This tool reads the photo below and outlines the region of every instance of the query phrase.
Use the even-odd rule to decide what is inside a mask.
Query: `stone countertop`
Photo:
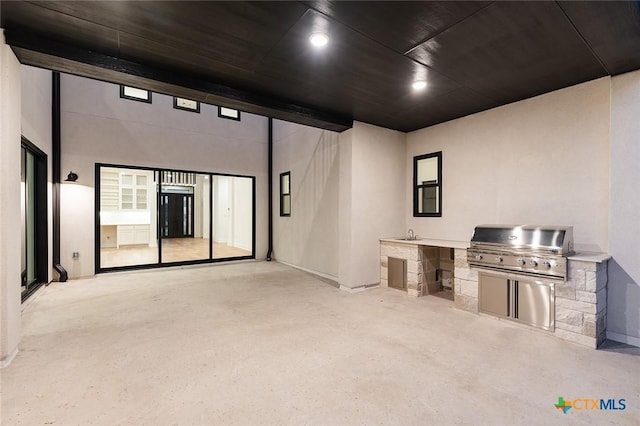
[[[399,244],[423,246],[443,247],[461,249],[467,249],[470,245],[468,241],[457,241],[423,238],[419,238],[416,240],[405,240],[397,238],[380,238],[380,242],[386,242]],[[577,252],[573,255],[567,257],[570,260],[600,263],[608,260],[612,257],[607,253],[591,252]]]
[[[611,257],[608,253],[588,252],[576,252],[575,254],[567,257],[568,260],[580,261],[600,263],[604,262],[610,259]]]
[[[419,238],[415,240],[405,240],[397,238],[380,238],[380,242],[386,242],[402,244],[413,245],[425,246],[440,247],[461,249],[465,249],[469,247],[469,241],[461,241],[443,240],[437,239]]]

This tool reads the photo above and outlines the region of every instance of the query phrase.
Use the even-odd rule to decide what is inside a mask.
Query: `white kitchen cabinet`
[[[119,247],[125,245],[149,245],[150,233],[149,225],[117,225],[117,246]]]
[[[117,172],[110,171],[102,169],[100,173],[100,193],[101,211],[117,211],[119,208],[119,176]]]
[[[102,225],[101,228],[101,248],[117,248],[117,226],[111,225]]]

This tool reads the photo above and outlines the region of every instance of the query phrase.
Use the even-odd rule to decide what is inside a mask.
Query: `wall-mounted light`
[[[76,182],[78,178],[78,175],[72,171],[70,171],[66,179],[65,178],[65,182]]]

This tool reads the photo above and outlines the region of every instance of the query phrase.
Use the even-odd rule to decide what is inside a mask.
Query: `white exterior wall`
[[[339,246],[338,281],[342,287],[350,288],[355,287],[353,266],[350,255],[354,252],[352,225],[353,210],[352,201],[352,163],[353,137],[354,129],[352,128],[339,134],[339,145],[338,149],[339,163],[339,203],[338,222]]]
[[[76,183],[61,185],[61,262],[72,278],[94,274],[94,179],[96,162],[124,165],[155,167],[256,176],[256,259],[265,258],[267,246],[267,118],[242,112],[240,121],[218,118],[216,106],[201,104],[201,114],[174,109],[172,97],[153,92],[151,104],[120,98],[118,85],[63,74],[61,81],[62,170],[64,174],[72,170],[80,176]],[[80,253],[79,259],[72,260],[74,250]],[[247,238],[238,235],[243,241]]]
[[[55,277],[53,270],[53,220],[52,207],[53,203],[52,182],[52,71],[28,66],[21,66],[21,105],[22,117],[21,121],[22,135],[35,145],[47,155],[47,174],[48,206],[47,210],[48,224],[48,282]]]
[[[21,315],[21,260],[19,251],[15,248],[20,246],[20,227],[15,225],[21,221],[20,204],[20,178],[21,172],[20,163],[21,109],[21,87],[20,64],[10,48],[5,42],[3,32],[0,28],[0,230],[1,234],[0,241],[0,367],[7,365],[17,352],[21,331],[20,323]]]
[[[640,182],[640,144],[638,140],[640,133],[640,70],[611,78],[611,149],[610,168],[611,172],[610,207],[610,236],[609,249],[612,259],[609,263],[609,282],[607,304],[607,338],[640,346],[640,192],[637,187]]]
[[[341,139],[340,156],[344,151],[346,159],[340,158],[340,241],[340,286],[350,289],[378,284],[380,280],[380,249],[379,238],[386,237],[403,236],[406,232],[403,215],[406,202],[404,188],[406,150],[404,133],[362,123],[355,122],[353,128]]]
[[[273,191],[274,247],[273,255],[276,260],[338,280],[339,266],[338,202],[339,186],[339,133],[277,120],[273,120],[273,166],[274,174]],[[291,171],[291,198],[292,202],[291,217],[280,217],[280,189],[279,174],[287,171]]]
[[[487,223],[573,225],[577,250],[604,252],[608,251],[609,177],[610,79],[606,77],[413,132],[407,135],[406,178],[406,224],[422,237],[461,241],[469,241],[475,225]],[[412,208],[413,174],[413,156],[443,151],[443,176],[442,191],[443,213],[441,218],[414,218]]]

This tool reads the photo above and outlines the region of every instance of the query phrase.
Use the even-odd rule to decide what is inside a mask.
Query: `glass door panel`
[[[47,156],[25,138],[22,138],[21,155],[20,208],[21,215],[20,226],[21,241],[20,245],[21,271],[21,296],[23,301],[32,294],[39,286],[48,281],[48,257],[47,242],[48,238],[47,223]]]
[[[134,206],[133,201],[134,197],[133,190],[132,188],[128,188],[122,187],[121,190],[121,210],[132,210]]]
[[[152,170],[101,166],[100,174],[100,268],[106,268],[154,264],[158,263],[157,215],[157,183]]]
[[[213,259],[233,258],[252,256],[253,242],[253,179],[248,177],[213,176]]]
[[[147,188],[137,188],[135,197],[136,203],[136,209],[139,210],[147,210],[148,200],[147,192],[148,194]]]
[[[206,174],[161,171],[162,181],[160,200],[160,228],[162,249],[161,254],[163,263],[183,262],[210,259],[210,176]]]
[[[26,175],[27,179],[26,186],[26,237],[27,247],[26,259],[27,263],[26,274],[26,281],[28,285],[32,283],[36,280],[36,233],[36,219],[35,196],[35,159],[32,153],[27,152],[26,159]]]

